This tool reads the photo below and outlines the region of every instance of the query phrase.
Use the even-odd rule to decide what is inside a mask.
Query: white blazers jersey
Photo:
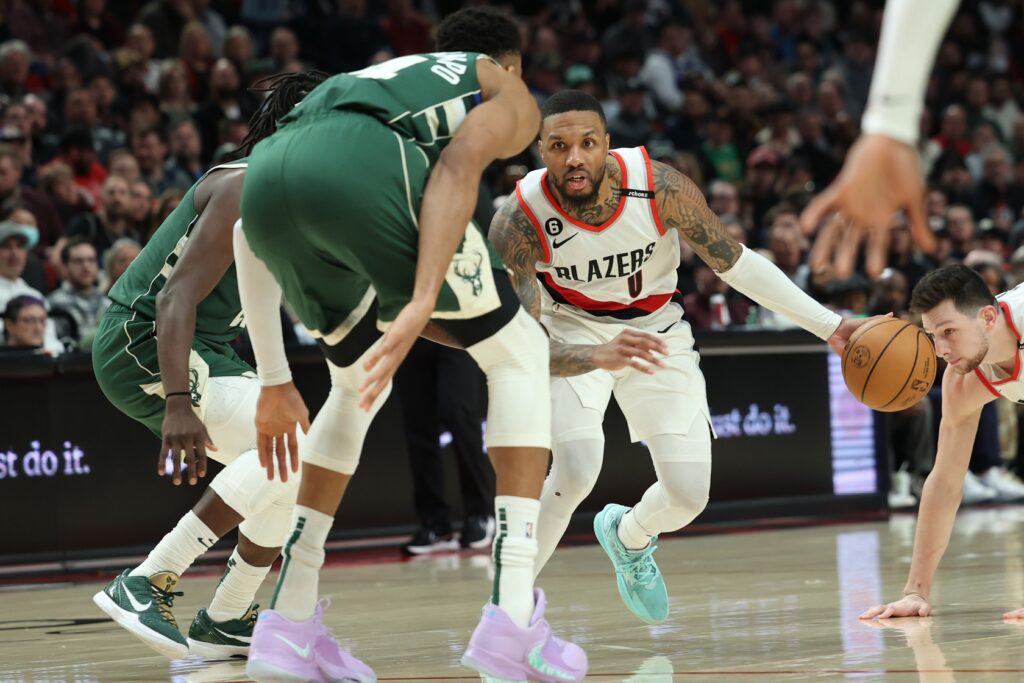
[[[1024,377],[1021,372],[1021,355],[1024,345],[1020,330],[1024,329],[1024,285],[1020,285],[997,296],[998,304],[1018,342],[1018,351],[1015,361],[1013,373],[1009,375],[995,364],[981,364],[974,372],[984,385],[995,395],[1020,403],[1024,403]]]
[[[543,313],[550,316],[562,306],[592,320],[624,323],[636,326],[657,322],[659,326],[671,325],[679,321],[682,315],[681,296],[677,289],[677,268],[680,262],[678,237],[675,230],[666,230],[662,225],[657,212],[650,158],[643,147],[609,151],[621,168],[622,190],[617,208],[610,218],[598,227],[574,219],[562,210],[546,182],[547,170],[532,171],[517,184],[516,194],[520,207],[533,224],[542,245],[544,261],[536,265],[541,286]]]

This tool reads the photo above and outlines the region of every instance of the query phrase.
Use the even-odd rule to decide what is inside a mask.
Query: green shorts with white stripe
[[[433,165],[417,144],[374,118],[354,111],[332,111],[289,124],[257,145],[250,156],[241,205],[243,230],[255,254],[265,263],[281,285],[285,297],[307,329],[327,337],[346,324],[374,290],[378,298],[380,321],[390,322],[411,297],[418,251],[418,217],[424,189]],[[478,224],[472,221],[465,227],[465,236],[451,264],[433,316],[440,319],[467,319],[481,316],[501,307],[494,280],[494,270],[504,268]]]
[[[99,323],[92,349],[92,361],[97,382],[109,401],[123,413],[145,425],[159,438],[165,411],[165,402],[157,355],[155,323],[119,304],[113,302]],[[202,404],[208,377],[255,377],[254,369],[242,360],[229,345],[195,336],[189,360],[189,381],[193,406],[198,409]]]

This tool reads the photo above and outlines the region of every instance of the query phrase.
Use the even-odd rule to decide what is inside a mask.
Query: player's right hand
[[[924,180],[917,150],[907,144],[883,135],[867,134],[861,136],[849,150],[841,172],[831,185],[813,199],[801,215],[801,225],[806,234],[813,234],[828,213],[837,213],[837,218],[824,227],[818,235],[810,257],[810,269],[815,272],[832,265],[836,279],[845,279],[852,275],[861,245],[867,239],[866,271],[870,277],[876,277],[887,266],[889,225],[895,212],[903,210],[907,217],[913,239],[917,246],[929,253],[934,250],[936,239],[926,220],[924,209]]]
[[[205,426],[193,410],[189,396],[173,396],[166,404],[165,417],[161,427],[162,441],[161,451],[158,460],[158,474],[163,477],[166,473],[167,461],[171,459],[172,481],[174,485],[181,485],[181,465],[183,456],[187,467],[189,484],[194,485],[207,474],[207,450],[217,450]]]
[[[275,468],[279,471],[282,482],[287,482],[289,466],[292,472],[299,472],[299,454],[296,436],[296,423],[300,426],[304,434],[308,432],[310,426],[309,411],[293,382],[278,385],[261,387],[256,412],[257,445],[260,463],[267,471],[268,480],[275,479]]]
[[[899,600],[885,605],[877,605],[872,607],[859,616],[860,619],[886,619],[900,617],[926,617],[930,615],[932,608],[928,601],[922,596],[913,593],[905,596]]]
[[[653,374],[657,368],[665,367],[665,363],[656,356],[655,352],[663,356],[668,355],[669,351],[667,344],[657,336],[639,331],[627,330],[620,333],[609,342],[597,346],[591,357],[593,364],[602,370],[615,371],[626,367],[630,367],[646,374]]]

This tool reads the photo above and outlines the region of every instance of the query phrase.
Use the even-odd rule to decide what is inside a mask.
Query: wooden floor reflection
[[[672,612],[666,624],[648,627],[632,618],[619,603],[609,565],[597,545],[560,549],[541,578],[549,597],[549,619],[557,631],[587,648],[591,663],[591,680],[640,682],[809,681],[843,680],[948,683],[955,681],[1024,681],[1024,624],[1003,623],[1002,611],[1024,605],[1024,506],[962,512],[934,593],[935,617],[867,625],[856,618],[865,607],[900,594],[910,558],[914,517],[903,515],[878,523],[664,539],[657,554],[670,590]],[[321,591],[334,599],[326,620],[335,632],[376,669],[381,680],[477,680],[457,663],[488,589],[489,559],[485,556],[451,556],[413,561],[356,566],[336,565],[326,569]],[[173,681],[179,683],[246,680],[242,663],[167,662],[123,633],[94,608],[89,597],[102,585],[97,583],[0,592],[0,682]],[[183,630],[212,593],[216,577],[185,578],[175,612]]]

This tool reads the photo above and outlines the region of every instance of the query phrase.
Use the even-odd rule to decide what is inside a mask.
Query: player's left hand
[[[268,480],[275,479],[275,464],[280,474],[282,483],[287,481],[289,465],[292,472],[299,472],[299,454],[295,428],[297,423],[305,434],[310,428],[309,411],[292,381],[284,384],[262,387],[258,398],[255,421],[257,434],[257,445],[260,463],[267,471]]]
[[[1014,620],[1012,621],[1024,620],[1024,607],[1016,610],[1008,612],[1003,614],[1003,619],[1006,620]]]
[[[406,304],[389,327],[376,347],[370,351],[364,363],[364,369],[369,373],[359,388],[361,396],[359,406],[362,410],[369,411],[380,394],[388,385],[415,341],[424,329],[434,309],[434,303],[413,300]]]
[[[889,313],[882,316],[875,316],[867,318],[844,318],[834,334],[828,339],[828,343],[831,349],[837,354],[841,356],[852,334],[861,326],[875,320],[892,317],[893,313]]]

